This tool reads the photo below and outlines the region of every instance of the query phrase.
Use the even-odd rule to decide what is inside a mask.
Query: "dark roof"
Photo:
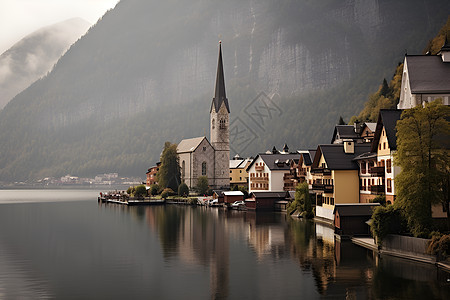
[[[344,144],[335,144],[319,145],[314,160],[312,167],[315,168],[319,167],[318,165],[321,155],[323,155],[325,159],[328,169],[333,170],[358,170],[359,168],[358,164],[352,159],[366,152],[370,151],[370,144],[360,144],[354,143],[354,153],[344,153]]]
[[[300,152],[300,156],[304,157],[303,158],[303,162],[306,166],[310,166],[312,164],[314,157],[316,151],[314,150],[307,150],[309,151]]]
[[[354,159],[355,161],[358,160],[373,158],[376,158],[377,157],[377,153],[373,152],[367,152],[365,153],[364,153],[355,157]]]
[[[405,59],[408,71],[410,87],[413,94],[418,93],[446,93],[450,92],[450,64],[443,62],[441,56],[435,55],[417,55],[411,56],[407,55]]]
[[[353,125],[336,125],[334,131],[333,136],[331,142],[332,144],[336,139],[338,135],[339,137],[339,139],[356,139],[360,138],[359,134],[356,133]]]
[[[299,158],[299,154],[298,153],[292,154],[262,154],[262,153],[257,155],[250,165],[247,168],[247,172],[260,156],[262,160],[263,160],[266,166],[271,170],[289,170],[290,168],[290,162],[293,158],[294,160]]]
[[[227,97],[226,96],[225,84],[223,68],[222,57],[221,43],[219,43],[219,54],[217,71],[216,80],[215,91],[215,95],[212,102],[211,108],[211,112],[214,105],[215,110],[218,112],[223,102],[224,103],[225,103],[226,108],[229,114],[230,112],[229,106]]]
[[[251,192],[250,195],[252,198],[253,196],[256,198],[281,198],[283,199],[288,197],[288,193],[286,192],[272,192],[269,191],[265,192]]]
[[[377,125],[371,149],[372,152],[377,152],[377,149],[379,141],[383,126],[385,128],[390,150],[396,150],[396,125],[401,116],[402,110],[394,109],[381,109],[379,115]]]
[[[224,196],[224,191],[222,190],[213,190],[213,194],[216,194],[220,197]]]
[[[370,217],[372,215],[373,211],[374,208],[380,205],[379,203],[360,203],[356,204],[336,204],[333,213],[337,213],[335,212],[338,211],[340,216],[366,216]]]

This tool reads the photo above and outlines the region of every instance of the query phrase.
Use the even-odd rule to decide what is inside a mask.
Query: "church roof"
[[[443,62],[440,56],[436,55],[407,55],[405,59],[407,66],[411,91],[413,94],[420,93],[446,93],[450,92],[450,64]]]
[[[221,43],[219,43],[219,54],[217,72],[216,78],[215,93],[211,106],[211,112],[214,106],[215,110],[215,111],[219,111],[220,107],[221,107],[222,103],[224,103],[229,114],[230,112],[229,106],[227,97],[226,96],[225,84],[223,68],[222,57]]]
[[[196,150],[196,149],[205,138],[206,140],[206,137],[202,136],[204,137],[199,137],[187,139],[182,140],[178,145],[177,149],[177,153],[181,153],[192,152]]]

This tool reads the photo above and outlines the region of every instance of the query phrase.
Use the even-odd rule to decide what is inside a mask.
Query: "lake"
[[[352,299],[450,299],[450,274],[429,265],[387,256],[378,257],[370,251],[346,241],[336,241],[332,229],[310,221],[292,219],[281,213],[260,213],[174,205],[139,207],[130,207],[111,204],[99,204],[97,200],[98,190],[0,190],[0,299],[142,299],[308,299],[329,298]]]

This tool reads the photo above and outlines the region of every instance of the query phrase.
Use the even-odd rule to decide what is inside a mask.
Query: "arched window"
[[[220,129],[225,129],[226,127],[226,123],[225,119],[220,119]]]
[[[202,165],[202,176],[206,176],[207,169],[207,165],[206,162],[203,162]]]
[[[213,119],[212,122],[212,129],[215,129],[215,119]]]
[[[181,172],[182,179],[184,182],[185,176],[185,162],[183,159],[182,163],[182,167]]]

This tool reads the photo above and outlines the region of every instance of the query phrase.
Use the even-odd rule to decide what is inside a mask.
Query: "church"
[[[230,172],[229,165],[230,157],[229,134],[229,124],[230,110],[228,100],[226,96],[224,74],[223,68],[221,43],[219,41],[219,53],[214,97],[211,104],[210,111],[210,141],[206,136],[187,139],[182,140],[178,145],[177,150],[179,157],[181,173],[181,181],[187,184],[189,188],[196,187],[199,176],[206,176],[210,187],[214,189],[228,189],[230,185]]]

